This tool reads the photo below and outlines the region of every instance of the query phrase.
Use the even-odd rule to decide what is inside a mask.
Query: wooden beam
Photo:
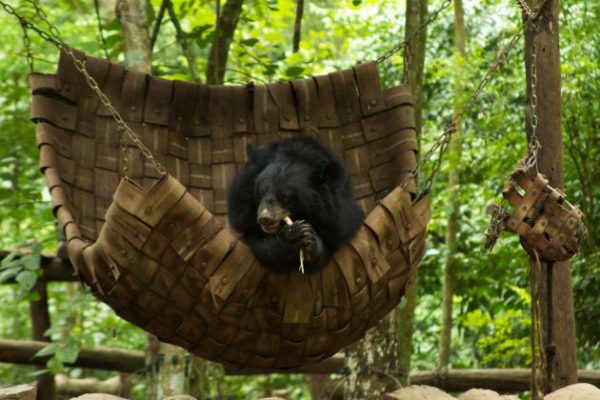
[[[435,371],[416,371],[411,374],[411,384],[435,386],[448,392],[462,392],[474,388],[487,389],[499,392],[508,393],[512,393],[520,391],[528,391],[530,388],[530,383],[531,369],[451,369],[446,376],[441,376]],[[600,388],[600,371],[579,370],[577,373],[579,377],[579,381],[591,384]]]
[[[538,28],[528,30],[525,35],[525,60],[527,79],[527,96],[526,121],[527,137],[531,138],[532,130],[533,107],[532,74],[534,44],[536,48],[535,66],[537,80],[535,91],[538,103],[535,113],[538,121],[537,137],[541,146],[538,156],[538,170],[548,177],[551,185],[559,189],[563,189],[563,145],[561,127],[561,86],[559,40],[559,0],[549,0],[545,4],[536,23]],[[532,279],[536,279],[540,286],[540,302],[542,341],[542,349],[545,355],[544,375],[541,389],[547,394],[560,388],[577,382],[575,330],[570,264],[566,262],[542,263],[539,277],[536,268],[532,268]],[[530,261],[535,267],[535,260]]]
[[[120,375],[104,380],[100,380],[96,378],[71,378],[61,374],[55,377],[55,383],[58,393],[65,396],[77,396],[89,393],[98,393],[120,395],[123,385]]]
[[[101,347],[98,347],[92,350],[88,349],[83,349],[74,363],[66,364],[68,366],[116,371],[132,373],[141,371],[145,366],[144,353],[140,351]],[[8,340],[2,339],[0,342],[0,362],[35,365],[45,365],[48,357],[34,357],[35,353],[45,347],[48,343],[37,341],[26,341]]]
[[[530,369],[450,369],[447,374],[441,375],[436,371],[416,371],[412,373],[410,378],[411,384],[435,386],[449,392],[459,392],[474,388],[488,389],[500,392],[513,392],[529,390]],[[138,372],[144,368],[144,352],[113,348],[99,347],[93,350],[82,350],[77,360],[68,366],[96,369],[110,370],[133,373]],[[347,372],[344,358],[340,356],[334,356],[319,363],[288,370],[249,370],[227,367],[225,368],[227,375],[253,375],[273,373],[289,374],[293,373],[316,374],[334,374],[343,375]],[[43,342],[7,340],[0,340],[0,362],[39,365],[46,363],[44,358],[33,358],[34,354],[47,344]],[[600,388],[600,371],[578,370],[579,382],[588,383]]]
[[[318,374],[341,374],[345,372],[345,359],[341,356],[335,356],[313,364],[307,365],[291,369],[282,370],[268,369],[248,369],[225,366],[225,371],[227,375],[252,375],[278,373],[295,373]]]
[[[489,389],[495,391],[508,393],[529,390],[530,369],[450,369],[447,374],[441,375],[436,371],[413,371],[410,376],[410,384],[435,386],[449,392],[460,392],[475,388]],[[226,367],[226,374],[231,375],[250,375],[272,373],[294,373],[317,374],[345,374],[345,361],[343,357],[335,356],[319,363],[282,371],[272,370],[248,370]],[[584,382],[600,387],[600,371],[578,370],[579,382]]]

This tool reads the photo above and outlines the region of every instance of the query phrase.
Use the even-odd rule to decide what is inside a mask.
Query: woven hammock
[[[402,189],[396,185],[415,168],[417,146],[411,97],[408,87],[381,88],[375,63],[362,64],[350,69],[308,79],[264,85],[210,86],[167,80],[128,70],[119,65],[77,53],[114,106],[169,173],[162,178],[131,141],[124,156],[116,123],[66,55],[62,54],[56,75],[33,74],[29,80],[33,93],[32,118],[37,124],[36,135],[40,153],[40,165],[52,197],[53,210],[65,234],[69,256],[79,276],[97,298],[112,307],[119,316],[154,334],[162,341],[178,345],[201,357],[241,368],[290,368],[322,360],[358,339],[399,303],[424,253],[425,228],[430,216],[428,196],[416,197],[414,181]],[[298,272],[276,273],[262,266],[243,242],[226,227],[226,190],[237,169],[247,162],[246,143],[263,144],[297,134],[313,135],[343,156],[353,180],[354,195],[368,215],[353,240],[337,251],[322,271],[305,275]],[[128,178],[120,178],[125,166]]]

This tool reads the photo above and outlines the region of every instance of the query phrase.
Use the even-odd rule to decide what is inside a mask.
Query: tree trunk
[[[395,321],[395,313],[391,313],[375,327],[369,330],[363,339],[358,343],[346,349],[346,364],[349,370],[349,374],[346,381],[344,398],[367,400],[376,400],[384,398],[385,394],[392,391],[400,386],[398,381],[393,374],[397,371],[397,345]]]
[[[38,280],[30,292],[39,294],[39,299],[34,301],[29,301],[32,326],[32,339],[36,341],[51,342],[50,338],[45,333],[50,327],[50,317],[48,307],[48,301],[46,284]],[[56,391],[54,377],[50,372],[46,372],[37,377],[38,388],[36,400],[52,400],[56,399]],[[39,366],[35,370],[44,370],[46,366]]]
[[[186,393],[186,353],[184,349],[168,344],[159,342],[157,338],[151,334],[147,334],[146,363],[151,366],[150,370],[147,374],[147,388],[146,398],[150,400],[160,400],[166,397],[184,394]]]
[[[153,336],[148,333],[147,348],[147,361],[153,365],[152,371],[148,374],[148,389],[147,398],[152,400],[184,393],[185,381],[185,351],[177,347],[160,342]],[[124,43],[124,50],[127,67],[135,71],[149,73],[151,69],[151,57],[147,10],[148,3],[144,0],[117,0],[117,14],[120,19]]]
[[[157,394],[159,399],[163,399],[172,396],[183,394],[185,393],[186,377],[186,351],[179,347],[164,343],[160,343],[161,358],[162,362],[160,365],[157,384],[158,384]]]
[[[151,58],[149,29],[148,31],[147,4],[146,0],[118,0],[116,4],[116,12],[118,17],[121,22],[121,27],[123,39],[125,62],[126,67],[136,71],[150,73]]]
[[[563,155],[561,127],[561,86],[559,44],[559,0],[549,0],[543,8],[538,21],[538,30],[528,30],[525,34],[525,62],[527,78],[527,90],[526,127],[528,139],[532,133],[531,124],[533,110],[531,106],[532,92],[531,84],[532,80],[533,44],[537,46],[536,56],[537,84],[535,89],[538,101],[537,112],[539,126],[537,134],[541,147],[538,154],[538,170],[548,177],[551,185],[563,189]],[[532,279],[538,283],[540,289],[539,298],[542,339],[542,350],[545,354],[545,364],[542,369],[542,390],[547,394],[577,381],[575,336],[575,321],[574,317],[570,266],[569,262],[542,263],[539,276],[535,264],[535,260],[531,260],[532,266]]]
[[[78,378],[80,379],[71,378],[65,375],[57,375],[55,381],[58,393],[64,396],[79,396],[88,393],[96,392],[117,395],[121,395],[121,391],[124,384],[121,378],[117,376],[104,380],[100,380],[97,378]]]
[[[461,150],[461,142],[462,122],[459,117],[462,107],[461,101],[463,92],[462,77],[463,67],[466,57],[464,14],[462,0],[454,0],[455,22],[455,52],[456,60],[454,80],[454,119],[456,123],[456,130],[450,141],[447,158],[449,163],[448,184],[448,195],[447,202],[450,206],[450,212],[447,218],[447,226],[445,240],[446,246],[445,263],[443,283],[442,318],[441,331],[439,347],[438,369],[445,371],[449,366],[451,347],[451,337],[453,321],[453,301],[455,277],[455,263],[459,226],[459,193]]]
[[[192,355],[189,382],[189,394],[199,399],[208,398],[212,388],[216,386],[217,398],[225,398],[222,384],[225,374],[224,367],[220,364],[205,360],[199,357],[193,356]]]
[[[223,82],[230,46],[233,39],[234,33],[242,10],[243,0],[228,0],[223,7],[218,17],[214,35],[214,40],[210,49],[207,68],[206,79],[208,84],[222,84]]]
[[[160,372],[160,343],[154,335],[147,333],[146,338],[145,361],[149,368],[146,374],[146,384],[147,388],[146,393],[146,398],[149,400],[160,400],[158,393],[158,376]]]
[[[413,97],[417,139],[420,141],[420,137],[422,125],[422,91],[426,36],[426,26],[419,30],[422,23],[427,17],[428,0],[407,0],[405,31],[405,39],[412,39],[408,49],[410,62],[408,66],[408,83],[411,87]],[[398,378],[403,385],[407,385],[409,381],[409,375],[411,367],[412,343],[414,324],[414,313],[417,302],[418,276],[416,275],[411,285],[407,288],[405,304],[396,311],[398,347]],[[417,269],[415,274],[419,274]]]

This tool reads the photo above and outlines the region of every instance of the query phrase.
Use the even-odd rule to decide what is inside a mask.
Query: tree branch
[[[187,60],[189,69],[195,82],[200,83],[201,79],[194,65],[194,56],[188,44],[187,39],[178,19],[173,6],[172,2],[169,0],[164,0],[164,3],[166,3],[167,10],[169,14],[170,19],[176,31],[177,40],[178,40],[182,48],[183,53]]]
[[[294,27],[293,44],[293,51],[294,53],[299,51],[300,42],[301,38],[301,26],[304,8],[304,0],[297,0],[296,16],[295,21]]]
[[[154,46],[156,42],[158,34],[159,33],[162,22],[164,15],[165,9],[168,2],[169,4],[169,0],[163,0],[160,6],[154,26],[152,31],[150,45],[150,51],[152,52]]]
[[[206,78],[208,84],[221,84],[223,82],[228,55],[230,47],[239,18],[242,10],[243,0],[228,0],[222,8],[221,12],[218,18],[214,36],[214,40],[210,50],[207,69]]]

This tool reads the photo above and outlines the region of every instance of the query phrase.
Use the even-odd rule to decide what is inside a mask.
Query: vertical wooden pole
[[[448,193],[446,201],[448,212],[446,223],[446,233],[445,237],[446,251],[444,265],[442,311],[441,327],[437,368],[442,373],[446,372],[450,365],[453,319],[453,304],[456,275],[456,259],[458,251],[458,235],[460,231],[459,223],[460,219],[460,177],[461,151],[462,121],[461,115],[463,106],[464,80],[466,53],[466,41],[463,0],[454,0],[455,30],[455,56],[456,62],[453,87],[454,96],[453,103],[453,112],[456,129],[450,140],[447,156],[449,169],[448,176]]]
[[[535,30],[529,30],[525,35],[525,60],[528,86],[527,93],[526,125],[528,138],[531,134],[531,120],[532,116],[531,101],[532,90],[531,85],[531,69],[533,45],[537,46],[536,57],[537,81],[536,90],[538,101],[537,113],[539,124],[537,136],[541,146],[538,157],[538,170],[548,177],[552,186],[563,189],[563,145],[561,131],[561,87],[559,45],[559,0],[550,0],[544,6]],[[540,287],[540,310],[542,338],[542,349],[545,355],[544,375],[542,379],[542,389],[546,394],[577,381],[575,335],[575,327],[570,266],[568,262],[542,263],[539,279]]]
[[[413,96],[414,106],[415,125],[417,138],[420,147],[421,130],[422,126],[423,88],[425,53],[425,47],[427,36],[427,27],[425,26],[418,30],[428,16],[428,0],[407,0],[406,5],[406,16],[404,32],[405,41],[411,39],[407,50],[409,55],[408,74],[408,82]],[[397,378],[402,385],[408,385],[411,366],[411,358],[413,350],[414,316],[417,304],[418,286],[418,268],[414,273],[412,284],[407,287],[405,295],[406,301],[404,307],[396,307],[396,333],[398,345],[398,371]]]
[[[30,301],[29,305],[32,324],[32,339],[38,341],[49,341],[45,333],[50,327],[50,317],[48,309],[48,301],[46,283],[38,279],[31,292],[39,294],[39,299],[35,301]],[[41,375],[37,379],[38,385],[37,400],[54,400],[56,397],[56,393],[54,377],[51,373],[46,373]],[[45,369],[45,367],[36,367],[36,369]]]

